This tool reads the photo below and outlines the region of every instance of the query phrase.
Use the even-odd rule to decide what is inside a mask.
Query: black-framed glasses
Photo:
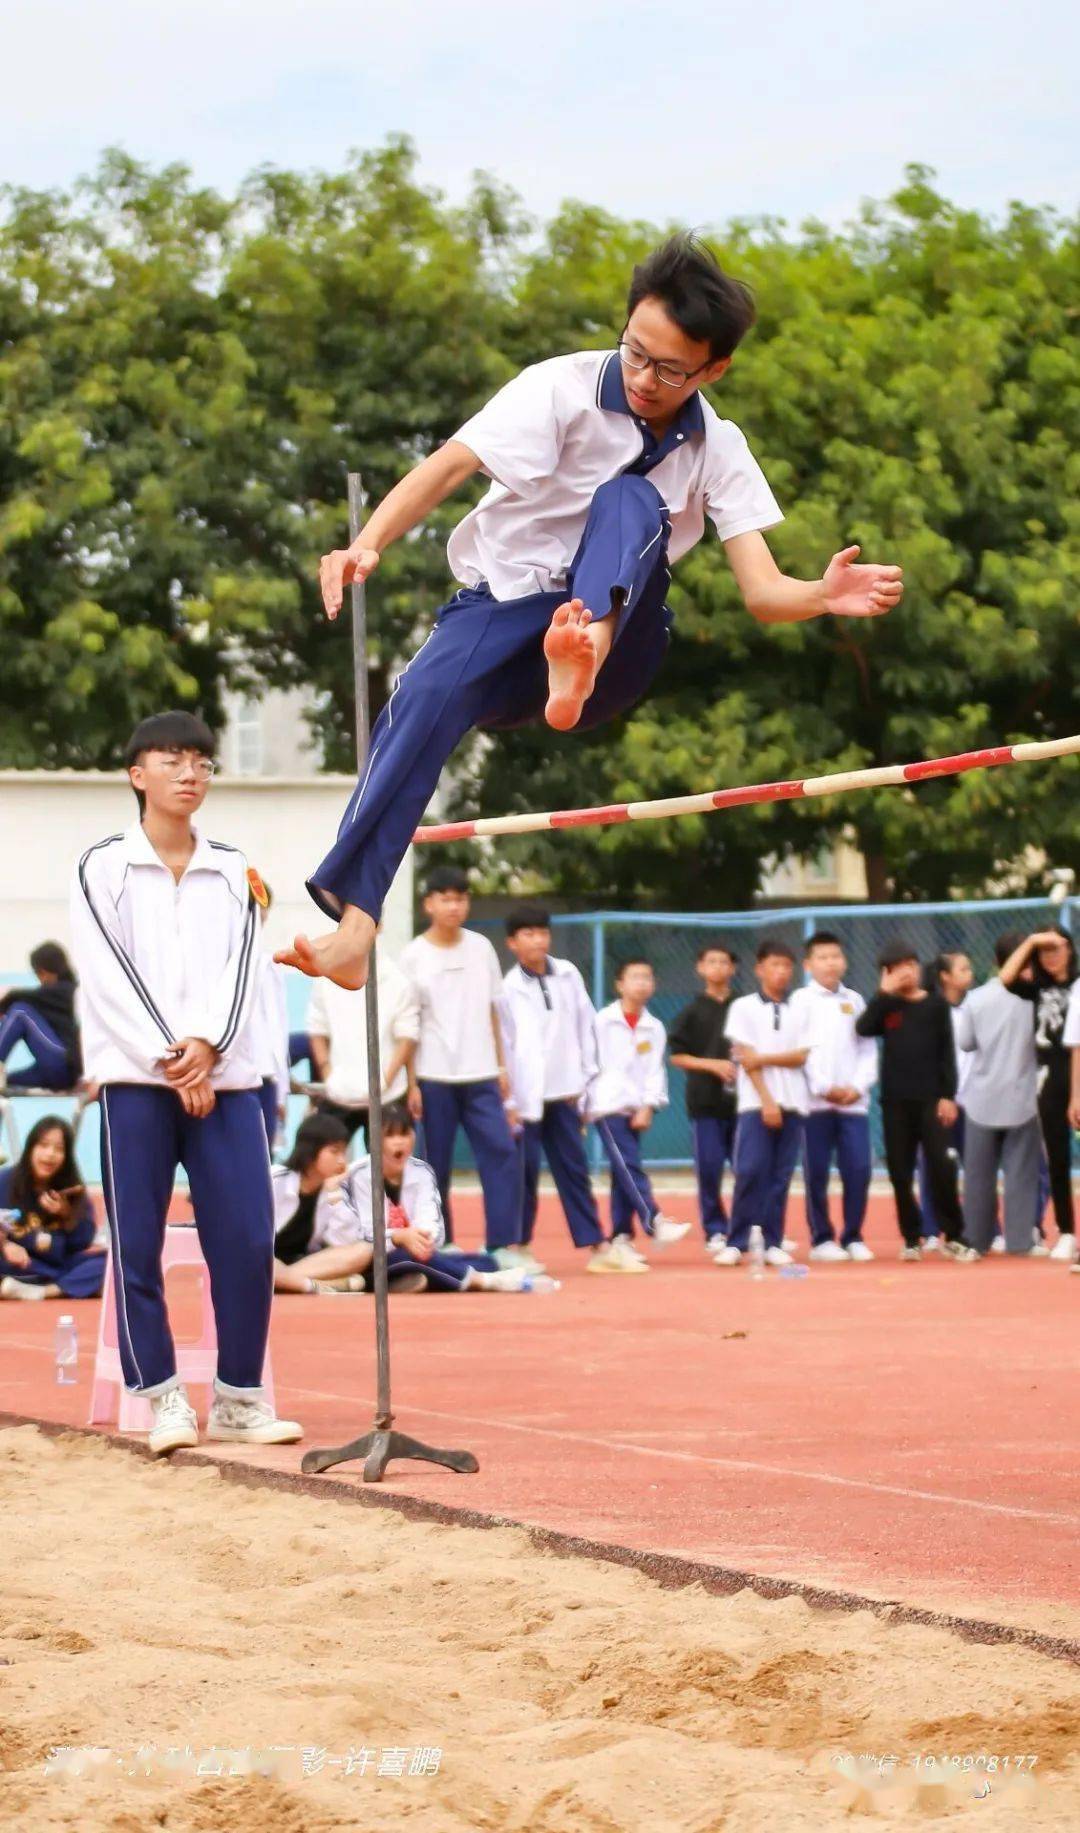
[[[621,338],[617,347],[621,362],[630,370],[639,371],[652,367],[660,383],[675,388],[681,387],[710,364],[711,358],[689,371],[668,362],[652,358],[634,342]]]

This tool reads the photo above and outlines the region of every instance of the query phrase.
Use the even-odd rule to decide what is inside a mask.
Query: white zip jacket
[[[878,1079],[877,1041],[857,1036],[854,1023],[865,1009],[865,1000],[858,992],[841,983],[834,994],[812,978],[790,995],[790,1009],[805,1018],[807,1029],[804,1041],[810,1048],[804,1071],[807,1085],[809,1111],[865,1116],[869,1111],[869,1092]],[[860,1100],[844,1108],[825,1100],[825,1092],[831,1087],[854,1087],[860,1090]]]
[[[435,1174],[430,1165],[415,1156],[406,1161],[402,1177],[400,1206],[411,1225],[429,1237],[437,1249],[445,1242],[445,1227],[441,1199]],[[369,1242],[374,1239],[373,1224],[371,1165],[370,1156],[365,1156],[350,1166],[343,1188],[359,1232],[355,1238]]]
[[[544,977],[532,975],[517,964],[503,977],[504,995],[498,1006],[514,1104],[524,1121],[540,1121],[546,1101],[564,1100],[583,1102],[599,1070],[595,1012],[579,970],[568,960],[549,957]]]
[[[140,823],[91,847],[78,862],[72,887],[71,932],[79,985],[78,1005],[86,1076],[101,1083],[167,1084],[161,1059],[184,1037],[205,1038],[220,1053],[210,1078],[216,1090],[255,1089],[261,1081],[250,1023],[256,979],[259,911],[247,885],[245,857],[234,848],[196,835],[196,848],[179,884],[151,846]]]
[[[598,1012],[596,1021],[600,1069],[588,1097],[589,1118],[599,1118],[616,1113],[629,1114],[646,1106],[656,1111],[668,1105],[668,1087],[665,1061],[666,1031],[661,1021],[647,1009],[643,1011],[635,1028],[628,1025],[620,1001],[616,1000]]]
[[[312,1236],[307,1252],[312,1253],[324,1247],[354,1245],[362,1239],[355,1213],[346,1198],[342,1183],[332,1191],[322,1190],[316,1202]],[[301,1172],[282,1166],[272,1166],[271,1171],[276,1237],[296,1215],[300,1195]]]

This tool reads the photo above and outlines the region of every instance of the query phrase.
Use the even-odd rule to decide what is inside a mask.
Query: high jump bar
[[[423,844],[578,827],[601,826],[711,812],[731,807],[845,794],[851,791],[909,784],[1017,762],[1036,762],[1080,753],[1080,736],[984,748],[946,757],[793,780],[716,790],[697,794],[571,810],[523,813],[419,827],[413,841]]]

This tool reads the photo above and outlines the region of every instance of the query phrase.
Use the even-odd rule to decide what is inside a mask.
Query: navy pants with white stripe
[[[648,1236],[653,1233],[652,1222],[659,1210],[640,1153],[640,1132],[632,1128],[627,1114],[615,1113],[599,1119],[595,1122],[611,1168],[610,1205],[613,1238],[620,1235],[632,1236],[635,1213]]]
[[[6,1080],[10,1087],[39,1087],[60,1091],[70,1088],[72,1077],[66,1049],[54,1030],[29,1003],[15,999],[0,1019],[0,1065],[4,1064],[17,1043],[22,1042],[31,1054],[32,1064],[25,1069],[8,1072]]]
[[[727,1216],[721,1193],[721,1184],[726,1165],[734,1162],[736,1130],[736,1116],[709,1115],[692,1118],[691,1127],[700,1219],[707,1240],[726,1236]]]
[[[835,1240],[828,1204],[828,1182],[830,1167],[834,1154],[842,1185],[843,1230],[840,1244],[846,1248],[861,1237],[866,1212],[872,1166],[869,1115],[847,1113],[834,1109],[808,1114],[805,1121],[804,1154],[808,1219],[812,1246],[818,1246]]]
[[[447,757],[471,728],[517,727],[542,717],[548,690],[543,644],[555,607],[576,595],[598,619],[611,612],[613,592],[623,595],[615,641],[576,730],[587,731],[614,718],[642,697],[659,668],[667,648],[670,617],[665,605],[669,515],[657,489],[647,478],[627,474],[600,486],[593,498],[585,530],[564,589],[498,602],[486,587],[464,588],[439,612],[431,634],[400,676],[373,730],[367,766],[345,811],[335,845],[308,881],[308,890],[323,912],[336,919],[347,902],[378,918],[388,887],[434,792]]]
[[[781,1128],[767,1128],[759,1111],[751,1110],[739,1115],[735,1157],[735,1184],[727,1244],[745,1252],[753,1226],[761,1226],[765,1247],[781,1247],[787,1198],[803,1135],[803,1116],[784,1109]]]
[[[520,1238],[520,1174],[517,1150],[496,1080],[490,1079],[453,1084],[423,1079],[419,1083],[423,1105],[423,1156],[432,1167],[439,1186],[448,1241],[453,1239],[450,1185],[454,1146],[459,1127],[463,1127],[473,1152],[483,1195],[485,1222],[485,1244],[490,1251],[517,1244]]]
[[[518,1139],[522,1165],[522,1243],[531,1244],[536,1218],[542,1156],[546,1156],[575,1247],[597,1247],[604,1238],[597,1204],[593,1192],[576,1103],[570,1099],[546,1102],[541,1120],[526,1122]]]
[[[217,1381],[222,1390],[244,1396],[260,1388],[269,1327],[273,1277],[273,1202],[266,1134],[257,1091],[219,1092],[213,1112],[200,1120],[187,1115],[176,1092],[159,1085],[110,1084],[101,1090],[103,1186],[110,1225],[120,1359],[127,1388],[153,1397],[175,1383],[175,1351],[166,1309],[161,1261],[167,1214],[178,1164],[187,1170],[199,1241],[209,1274],[218,1345]]]

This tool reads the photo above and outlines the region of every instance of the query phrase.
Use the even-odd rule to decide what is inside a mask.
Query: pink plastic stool
[[[116,1412],[118,1430],[125,1432],[149,1431],[153,1421],[151,1401],[126,1389],[119,1354],[115,1297],[110,1248],[106,1265],[88,1424],[109,1423]],[[167,1226],[165,1232],[162,1260],[163,1277],[175,1266],[194,1266],[200,1269],[202,1324],[198,1342],[176,1346],[177,1374],[184,1385],[212,1387],[217,1365],[217,1343],[208,1272],[194,1226]],[[270,1352],[267,1348],[262,1375],[264,1397],[273,1407],[274,1397]]]

